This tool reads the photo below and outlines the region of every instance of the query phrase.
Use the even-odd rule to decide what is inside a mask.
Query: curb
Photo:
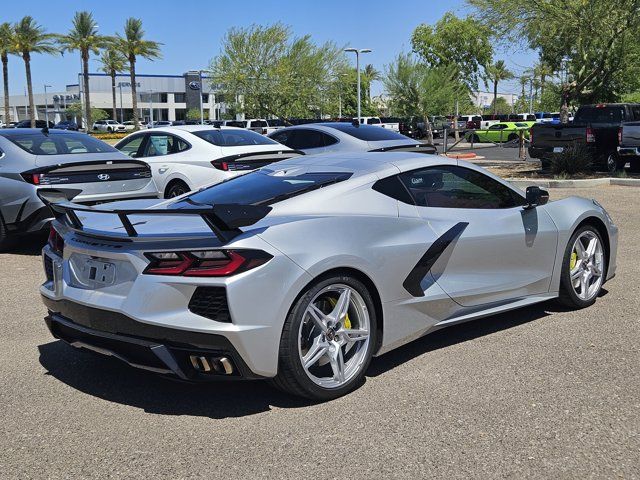
[[[460,159],[476,159],[478,156],[474,153],[470,152],[468,153],[448,153],[442,154],[445,156],[449,158]]]
[[[621,186],[640,187],[640,179],[609,178],[589,179],[567,180],[553,180],[516,178],[514,179],[505,179],[510,183],[519,187],[524,187],[532,185],[535,185],[546,188],[586,188],[611,185],[616,186]]]

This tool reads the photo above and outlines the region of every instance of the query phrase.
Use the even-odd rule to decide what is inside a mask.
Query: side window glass
[[[125,143],[118,146],[118,150],[119,150],[130,157],[137,157],[139,153],[140,147],[144,139],[144,135],[139,135],[130,139]]]
[[[294,145],[287,145],[292,148],[297,149],[310,149],[324,147],[323,133],[318,131],[307,129],[298,129],[292,143]]]
[[[525,200],[512,190],[480,172],[456,166],[443,166],[426,168],[400,174],[400,179],[409,191],[418,206],[442,208],[486,209],[495,209],[510,208],[523,205]]]
[[[330,135],[324,133],[320,135],[322,135],[324,146],[329,146],[338,143],[338,140],[334,137]]]
[[[271,136],[272,139],[278,142],[291,148],[293,148],[293,139],[295,135],[295,130],[290,130],[288,131],[283,131]]]
[[[173,142],[173,138],[168,135],[150,135],[145,150],[143,157],[147,157],[160,156],[167,155],[171,150]]]

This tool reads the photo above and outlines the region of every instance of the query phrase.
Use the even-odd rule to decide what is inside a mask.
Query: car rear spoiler
[[[399,151],[419,153],[428,154],[436,154],[437,150],[435,146],[431,144],[417,143],[409,143],[402,145],[397,145],[379,148],[378,149],[370,150],[372,152],[382,152]]]
[[[260,205],[216,204],[211,206],[173,209],[111,209],[80,205],[70,201],[82,191],[73,189],[39,189],[37,193],[40,199],[50,208],[57,219],[78,233],[97,238],[112,240],[131,241],[137,238],[144,238],[151,239],[184,237],[184,234],[170,235],[139,235],[129,217],[131,215],[150,215],[155,216],[188,215],[199,216],[223,244],[228,242],[242,233],[241,227],[253,225],[263,218],[273,209],[269,206]],[[125,230],[126,235],[101,233],[90,229],[86,229],[76,212],[104,213],[116,215]]]

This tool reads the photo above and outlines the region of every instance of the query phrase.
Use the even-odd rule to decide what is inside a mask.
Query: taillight
[[[33,185],[38,185],[45,184],[47,183],[45,179],[43,174],[37,173],[23,173],[21,175],[25,181]]]
[[[532,127],[529,131],[529,140],[530,144],[533,144],[533,129]]]
[[[618,130],[618,145],[622,145],[623,129],[623,127],[620,127]]]
[[[222,277],[232,275],[252,269],[269,261],[273,257],[264,251],[252,250],[204,250],[199,251],[152,252],[144,255],[151,261],[142,273],[157,275],[169,275],[193,277]]]
[[[592,128],[591,127],[587,127],[586,130],[586,143],[595,143],[596,140],[594,132]]]
[[[229,169],[229,165],[228,162],[214,160],[211,163],[213,167],[219,170],[226,171],[230,170]]]
[[[62,257],[64,249],[64,241],[61,235],[57,232],[53,226],[50,226],[50,230],[48,240],[48,244],[51,250],[58,255]]]

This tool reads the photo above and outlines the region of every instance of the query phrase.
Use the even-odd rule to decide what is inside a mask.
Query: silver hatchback
[[[61,187],[81,190],[77,201],[89,204],[124,199],[157,197],[157,192],[149,166],[144,162],[131,159],[109,145],[86,134],[62,130],[18,129],[0,130],[0,249],[5,249],[18,234],[39,231],[46,227],[53,216],[37,195],[37,190],[42,187]]]

